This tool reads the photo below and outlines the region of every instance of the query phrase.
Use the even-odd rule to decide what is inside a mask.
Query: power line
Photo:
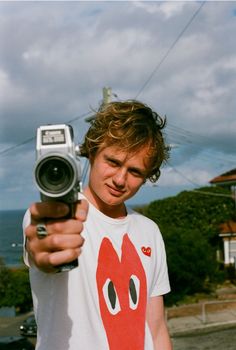
[[[91,111],[87,112],[70,120],[69,120],[65,123],[72,123],[77,120],[84,118],[91,114]]]
[[[32,137],[27,139],[19,143],[5,149],[1,151],[0,152],[0,156],[1,156],[15,149],[31,142],[35,140],[37,138],[34,136]],[[75,122],[77,120],[84,118],[90,114],[92,112],[87,112],[85,113],[70,120],[69,120],[66,122],[67,124]]]
[[[175,134],[186,137],[190,137],[192,141],[192,139],[196,140],[200,139],[197,143],[201,144],[202,146],[202,142],[210,141],[208,142],[214,141],[214,138],[210,136],[203,135],[195,132],[190,131],[186,129],[182,128],[170,123],[168,123],[166,128],[170,131],[168,132]]]
[[[34,139],[35,141],[35,136],[30,138],[29,138],[24,141],[12,146],[7,148],[2,151],[0,151],[0,156],[5,154],[15,149],[24,145],[33,141]]]
[[[198,8],[190,19],[177,37],[164,55],[160,61],[156,66],[149,76],[146,81],[142,86],[135,97],[136,100],[139,95],[140,95],[151,80],[170,53],[182,36],[187,29],[199,13],[202,8],[205,4],[205,1],[200,4],[199,8]]]
[[[190,144],[201,149],[204,149],[204,153],[207,155],[209,152],[211,158],[213,157],[223,162],[231,163],[235,164],[235,159],[231,158],[226,158],[225,156],[221,157],[220,155],[213,154],[205,149],[206,145],[210,146],[210,142],[214,141],[213,138],[199,134],[195,133],[168,123],[167,127],[166,128],[168,131],[168,137],[174,141],[171,141],[181,146],[182,145]]]
[[[202,194],[213,196],[218,196],[223,197],[232,198],[232,195],[228,195],[220,193],[216,193],[212,192],[204,191],[196,189],[194,190],[190,190],[190,192],[192,192]]]
[[[195,12],[188,22],[167,51],[166,53],[161,60],[157,65],[149,77],[143,85],[139,91],[135,98],[137,98],[141,93],[160,67],[176,44],[187,29],[194,19],[198,14],[203,6],[204,6],[205,2],[202,2],[199,7]],[[33,141],[36,137],[32,137],[28,139],[15,145],[8,148],[0,152],[0,156],[5,154],[15,149]],[[71,123],[83,117],[87,116],[91,112],[88,112],[82,115],[83,116],[76,117],[68,121],[67,123]],[[119,97],[116,94],[115,97]]]
[[[195,182],[190,179],[180,171],[168,162],[169,167],[183,178],[186,180],[190,183],[194,185],[195,186],[200,187],[200,184],[195,183]]]
[[[197,189],[194,189],[189,191],[192,192],[202,194],[213,196],[217,196],[224,197],[232,198],[232,195],[228,195],[220,193],[215,193],[201,190]],[[190,183],[198,187],[201,185],[194,182],[186,176],[180,171],[173,166],[168,163],[168,164],[172,170],[173,170]]]

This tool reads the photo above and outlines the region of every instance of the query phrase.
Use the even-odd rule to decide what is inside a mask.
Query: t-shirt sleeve
[[[30,212],[31,211],[27,210],[24,216],[22,225],[23,231],[23,258],[24,262],[28,267],[30,266],[28,252],[27,254],[26,247],[26,240],[25,231],[26,227],[30,224],[31,219]]]
[[[158,231],[156,247],[156,251],[155,252],[156,256],[154,269],[153,280],[150,297],[163,295],[169,293],[171,289],[170,288],[170,284],[169,280],[167,263],[165,245],[162,236],[159,231],[159,228]]]

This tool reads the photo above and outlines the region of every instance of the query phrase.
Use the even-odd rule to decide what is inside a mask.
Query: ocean
[[[0,256],[3,260],[6,266],[11,267],[17,267],[23,265],[22,255],[23,249],[23,242],[22,221],[24,216],[25,210],[5,210],[0,212]]]

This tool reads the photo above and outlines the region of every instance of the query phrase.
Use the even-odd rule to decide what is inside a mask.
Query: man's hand
[[[88,210],[88,204],[86,200],[82,200],[76,204],[76,205],[74,218],[65,218],[69,211],[69,206],[63,203],[55,202],[45,202],[35,203],[29,208],[31,215],[31,224],[26,228],[25,233],[27,238],[26,249],[29,255],[30,260],[41,270],[45,272],[55,272],[57,266],[68,263],[78,258],[81,253],[82,247],[84,243],[84,239],[81,235],[83,228],[83,223],[86,219]],[[45,237],[40,239],[37,235],[37,224],[44,222],[48,235]]]

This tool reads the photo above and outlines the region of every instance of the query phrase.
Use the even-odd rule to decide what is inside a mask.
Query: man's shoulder
[[[132,209],[129,209],[128,215],[129,214],[131,218],[139,224],[146,225],[151,228],[158,230],[159,230],[157,223],[155,222],[151,219],[136,211]]]

